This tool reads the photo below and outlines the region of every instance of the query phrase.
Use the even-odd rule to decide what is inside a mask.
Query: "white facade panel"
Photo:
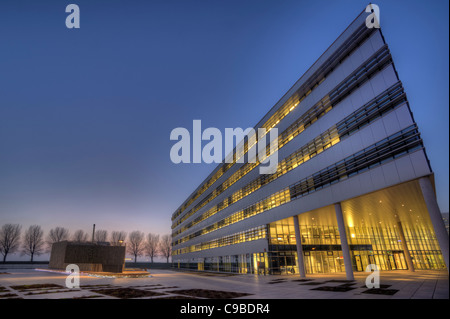
[[[382,74],[386,85],[388,87],[399,81],[399,80],[392,65],[389,65]]]
[[[371,57],[376,51],[373,47],[371,41],[365,41],[358,50],[360,51],[364,61]]]
[[[385,128],[385,130],[388,136],[400,131],[401,127],[400,126],[395,112],[390,112],[383,116],[382,120]]]
[[[411,154],[411,160],[416,176],[416,177],[420,177],[429,175],[431,173],[426,156],[424,152],[416,152]]]
[[[397,167],[395,162],[390,162],[383,165],[382,166],[385,182],[390,185],[394,185],[400,183],[400,180],[399,175],[397,171]]]
[[[400,182],[402,182],[407,181],[411,179],[411,176],[416,176],[413,165],[412,165],[410,156],[406,156],[398,159],[395,164],[396,164],[397,172],[399,176]]]
[[[402,106],[397,108],[394,112],[396,113],[397,119],[399,123],[400,127],[408,127],[414,123],[410,112],[406,103]]]
[[[382,121],[375,121],[371,126],[373,138],[377,141],[384,139],[387,135],[386,131],[385,130],[384,125]]]
[[[375,189],[380,189],[384,187],[387,184],[385,180],[383,171],[381,167],[377,167],[372,169],[370,171],[369,170],[372,181],[372,184]]]
[[[393,67],[390,65],[385,68],[384,68],[382,72],[377,73],[376,75],[372,77],[370,83],[371,83],[373,95],[374,97],[380,94],[397,81],[396,81],[389,85],[386,85],[385,80],[383,76],[383,74],[389,72],[388,69]]]
[[[377,32],[376,32],[371,36],[370,40],[372,47],[375,53],[377,51],[385,44],[383,39],[382,38],[381,33]]]

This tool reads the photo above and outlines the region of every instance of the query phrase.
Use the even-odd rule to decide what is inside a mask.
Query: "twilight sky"
[[[214,168],[216,164],[172,164],[168,153],[174,142],[169,140],[170,130],[181,126],[192,130],[192,120],[201,118],[203,127],[232,128],[254,126],[367,5],[368,1],[211,0],[111,1],[74,0],[34,1],[0,1],[0,224],[19,223],[25,228],[33,224],[40,224],[45,230],[58,226],[89,231],[95,222],[98,229],[170,233],[170,216]],[[409,1],[374,1],[380,6],[382,28],[420,130],[435,174],[440,209],[449,211],[449,40],[448,1]],[[81,29],[67,29],[65,7],[71,3],[79,4],[81,14]]]

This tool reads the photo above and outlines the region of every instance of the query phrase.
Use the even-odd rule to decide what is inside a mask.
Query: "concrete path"
[[[152,276],[148,278],[102,278],[86,276],[80,276],[80,289],[69,289],[65,287],[66,275],[30,269],[2,269],[0,276],[0,299],[7,298],[1,296],[13,295],[9,298],[41,299],[90,298],[112,299],[117,298],[93,291],[100,289],[132,288],[156,294],[140,298],[181,298],[186,295],[177,293],[177,291],[191,289],[200,289],[244,293],[250,294],[238,299],[449,299],[449,284],[447,271],[417,271],[413,273],[405,271],[397,271],[381,272],[380,279],[381,289],[373,289],[369,292],[378,292],[377,294],[367,293],[369,289],[364,285],[368,273],[355,273],[355,281],[349,283],[345,279],[345,273],[307,276],[307,281],[300,281],[299,277],[294,275],[274,276],[238,275],[230,275],[207,273],[185,272],[160,269],[150,270]],[[14,286],[43,284],[44,288],[14,288]],[[55,284],[61,287],[45,288],[45,284]]]

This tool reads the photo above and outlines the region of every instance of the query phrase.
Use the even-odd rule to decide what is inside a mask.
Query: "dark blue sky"
[[[88,230],[94,222],[102,229],[170,233],[170,216],[215,166],[204,164],[173,165],[169,157],[171,129],[179,126],[191,128],[193,119],[201,119],[204,127],[253,127],[367,5],[368,1],[207,0],[121,1],[81,1],[0,1],[0,223],[40,224],[47,230],[57,225]],[[442,211],[448,211],[449,173],[448,169],[449,149],[449,56],[448,1],[410,1],[376,1],[381,11],[381,26],[423,137],[436,179],[439,203]],[[65,28],[65,7],[70,3],[78,4],[81,11],[81,28],[76,30]]]

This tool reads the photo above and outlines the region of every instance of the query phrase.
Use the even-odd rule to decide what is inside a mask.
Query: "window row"
[[[369,102],[349,115],[337,124],[310,142],[281,161],[278,165],[277,173],[262,175],[223,200],[195,219],[174,232],[172,236],[175,236],[181,233],[202,221],[208,218],[232,204],[249,195],[258,189],[290,171],[323,151],[339,142],[342,134],[344,137],[358,130],[382,115],[386,112],[391,110],[402,104],[406,99],[401,83],[398,82]],[[339,127],[341,134],[337,133]]]
[[[308,95],[319,85],[323,82],[328,75],[340,64],[357,48],[372,34],[373,30],[362,25],[339,47],[297,91],[293,95],[280,109],[276,111],[266,123],[262,127],[269,129],[273,127],[281,121],[286,116]],[[173,215],[172,220],[176,218],[194,201],[216,181],[230,168],[232,167],[236,160],[235,155],[233,153],[234,163],[226,163],[207,181],[203,185],[195,194],[191,195],[189,200],[180,207]],[[247,143],[245,146],[245,153],[248,149]]]
[[[387,46],[383,46],[379,51],[369,58],[367,63],[363,64],[360,68],[355,71],[339,85],[326,96],[323,100],[319,102],[292,124],[284,131],[280,134],[278,144],[279,149],[306,129],[310,125],[316,121],[330,110],[344,98],[349,95],[354,87],[362,84],[375,72],[382,69],[388,63],[392,62],[390,54]],[[259,161],[255,163],[248,163],[234,173],[225,181],[209,194],[189,211],[184,214],[184,216],[172,224],[172,229],[179,225],[208,203],[219,195],[253,169],[259,165]],[[325,147],[330,147],[333,143],[328,143]],[[317,155],[311,151],[312,156]],[[333,100],[328,97],[333,95]]]
[[[192,252],[215,248],[242,243],[260,239],[267,238],[267,226],[263,225],[251,229],[246,231],[241,232],[228,236],[201,243],[187,247],[178,249],[173,252],[173,255],[177,255]]]
[[[415,124],[379,142],[374,144],[363,150],[321,171],[290,186],[290,194],[292,199],[296,198],[315,191],[327,185],[329,185],[379,165],[394,158],[398,157],[422,147],[422,141]]]
[[[175,245],[235,223],[293,200],[344,179],[374,167],[398,157],[423,147],[416,125],[414,125],[394,134],[387,138],[327,168],[285,188],[278,192],[256,203],[225,218],[194,233],[175,241]]]

